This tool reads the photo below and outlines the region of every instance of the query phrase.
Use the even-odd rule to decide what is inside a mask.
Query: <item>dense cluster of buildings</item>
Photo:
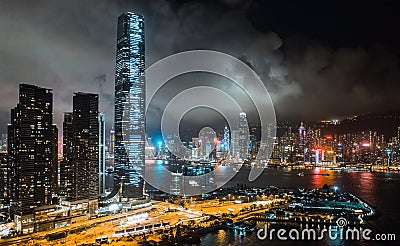
[[[109,140],[106,141],[105,115],[99,111],[99,94],[78,92],[73,94],[73,111],[64,113],[62,145],[63,154],[59,161],[58,148],[59,143],[57,126],[53,121],[53,93],[51,89],[29,84],[19,84],[19,100],[17,106],[11,110],[11,118],[6,139],[2,136],[0,150],[0,201],[3,223],[12,221],[17,233],[22,234],[64,226],[82,219],[88,219],[97,213],[100,194],[105,194],[106,159],[114,158],[116,186],[120,200],[128,201],[133,198],[141,198],[143,194],[143,182],[139,170],[144,164],[145,141],[144,126],[145,87],[143,75],[145,67],[144,28],[143,16],[127,12],[118,18],[115,86],[115,126],[111,131]],[[122,131],[125,126],[135,130],[126,134]],[[129,113],[127,118],[122,118],[126,109]]]
[[[118,201],[126,203],[144,196],[144,181],[141,174],[145,164],[145,157],[162,158],[172,158],[167,146],[173,146],[169,139],[154,145],[150,139],[146,147],[145,122],[145,59],[144,20],[143,16],[127,12],[118,17],[115,83],[115,106],[114,125],[107,140],[104,113],[99,112],[99,94],[79,92],[74,93],[72,112],[65,112],[62,127],[62,141],[58,139],[59,130],[53,120],[53,90],[29,84],[19,84],[19,100],[15,108],[11,109],[11,116],[7,135],[0,135],[0,199],[1,221],[13,223],[17,233],[24,234],[60,227],[95,216],[99,207],[99,201],[114,198],[118,194]],[[400,128],[397,136],[388,141],[373,131],[351,134],[321,135],[321,127],[307,127],[301,124],[296,130],[290,126],[284,127],[284,134],[273,138],[271,164],[294,163],[338,164],[352,162],[368,163],[382,165],[396,165],[400,157]],[[200,137],[184,143],[191,151],[188,159],[202,161],[219,160],[250,161],[255,159],[260,146],[260,128],[248,126],[246,112],[239,115],[239,127],[232,131],[226,124],[220,137],[204,131]],[[114,190],[106,193],[106,159],[114,159]],[[186,175],[203,174],[213,170],[212,166],[195,167],[191,166],[182,171]],[[177,184],[171,186],[171,194],[180,194],[178,179]],[[63,155],[59,156],[58,150],[61,143]],[[339,122],[326,122],[326,124],[336,124]]]
[[[341,124],[337,121],[325,121],[314,125],[306,129],[302,124],[296,131],[290,126],[283,126],[284,134],[276,138],[274,142],[273,152],[271,158],[271,163],[306,163],[325,165],[367,164],[375,165],[388,166],[398,165],[400,149],[400,129],[399,127],[397,135],[387,140],[384,135],[380,135],[375,131],[369,131],[346,133],[344,134],[330,133],[324,130],[328,125]]]
[[[56,210],[60,202],[68,202],[86,204],[88,209],[84,214],[94,214],[97,207],[98,195],[104,192],[105,150],[104,145],[105,141],[104,128],[105,123],[103,114],[98,112],[98,95],[78,92],[73,95],[73,112],[64,113],[63,132],[63,159],[59,162],[58,153],[58,128],[53,122],[53,94],[51,89],[42,88],[35,85],[21,84],[19,88],[19,101],[16,107],[11,110],[11,122],[8,127],[8,137],[7,152],[2,153],[1,170],[1,179],[2,193],[0,197],[3,210],[7,213],[8,217],[16,222],[16,228],[19,233],[27,233],[52,226],[43,226],[40,219],[35,216],[45,211]],[[101,129],[104,134],[99,134]],[[71,213],[66,217],[71,218]],[[54,226],[57,221],[52,221]]]
[[[340,121],[336,120],[326,121],[311,123],[307,127],[302,122],[296,126],[295,124],[284,123],[276,126],[278,134],[271,142],[270,147],[272,151],[268,164],[312,164],[330,166],[337,166],[351,164],[367,164],[390,167],[398,166],[400,159],[400,127],[398,127],[397,134],[391,138],[387,138],[376,131],[372,131],[351,132],[340,134],[331,130],[340,125]],[[200,135],[200,138],[193,138],[190,140],[182,143],[191,150],[191,155],[185,158],[196,161],[217,161],[250,162],[256,159],[258,151],[260,150],[260,142],[261,126],[249,126],[247,136],[245,125],[248,123],[239,125],[239,130],[230,131],[230,128],[226,125],[222,133],[218,134],[214,138],[210,140]],[[168,150],[169,141],[167,136],[165,145],[161,144],[158,146],[147,147],[153,150],[146,153],[146,157],[166,158],[170,158],[174,156]],[[239,116],[241,122],[246,122],[246,114],[242,112]]]
[[[251,159],[250,153],[257,153],[259,142],[256,138],[257,133],[259,133],[259,128],[249,128],[247,120],[247,116],[245,112],[241,112],[238,116],[239,121],[239,125],[231,130],[226,122],[220,138],[210,127],[209,129],[205,128],[200,131],[199,137],[192,138],[191,141],[184,141],[183,145],[191,150],[189,156],[179,157],[182,158],[197,161],[206,161],[218,159],[231,159],[240,162]],[[174,142],[177,136],[166,136],[165,144],[161,142],[156,146],[152,146],[151,140],[147,140],[149,144],[146,148],[152,151],[147,151],[146,157],[171,158],[175,152],[173,148],[175,147]],[[198,135],[194,132],[190,132],[190,135]]]

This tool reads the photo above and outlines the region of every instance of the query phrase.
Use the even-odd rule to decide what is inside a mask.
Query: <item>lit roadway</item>
[[[149,207],[129,211],[128,213],[121,213],[80,222],[64,227],[36,233],[30,235],[2,240],[0,238],[0,244],[15,245],[23,243],[26,245],[57,245],[61,244],[66,245],[78,245],[82,243],[90,243],[94,242],[96,238],[106,236],[110,239],[117,239],[115,232],[120,230],[129,229],[140,226],[156,224],[169,222],[171,227],[181,223],[185,223],[191,220],[199,221],[195,224],[199,224],[202,220],[208,217],[207,214],[219,216],[223,214],[231,214],[238,218],[243,218],[250,215],[255,212],[265,211],[266,207],[260,207],[252,211],[247,209],[254,203],[246,203],[236,204],[232,201],[221,202],[207,200],[209,201],[195,202],[185,207],[188,209],[177,210],[178,206],[165,202],[151,201],[154,205]],[[73,233],[68,233],[67,237],[60,239],[48,241],[44,238],[47,234],[69,230],[91,225],[96,224],[96,225],[81,232]],[[146,212],[149,214],[149,218],[144,218],[133,221],[127,219],[132,215]],[[160,233],[152,234],[150,230],[145,234],[148,240],[161,241]],[[276,202],[285,200],[282,199],[267,200],[268,207]],[[123,240],[118,242],[113,242],[113,245],[127,245]],[[135,245],[138,241],[129,242],[130,245]],[[157,210],[153,212],[149,211],[154,208]],[[173,212],[167,212],[170,208]],[[237,214],[242,210],[241,215]],[[131,235],[125,235],[126,238]]]
[[[54,229],[23,236],[15,237],[7,239],[0,239],[0,245],[7,244],[5,245],[19,244],[23,242],[32,241],[33,238],[35,241],[41,238],[45,238],[47,234],[69,230],[91,225],[97,223],[103,223],[108,221],[117,220],[123,218],[125,218],[130,215],[143,212],[149,212],[154,206],[150,206],[148,207],[130,211],[126,213],[120,213],[113,215],[106,216],[88,220],[81,221],[64,227]],[[152,203],[157,205],[157,201]]]

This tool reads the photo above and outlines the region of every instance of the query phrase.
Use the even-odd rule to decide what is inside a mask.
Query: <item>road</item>
[[[172,228],[178,224],[187,223],[194,220],[197,225],[207,225],[209,223],[201,223],[204,219],[211,215],[223,218],[223,214],[230,214],[234,217],[242,218],[250,215],[254,212],[259,212],[267,207],[259,207],[251,209],[253,203],[243,203],[237,204],[232,201],[217,202],[213,201],[198,201],[188,204],[185,209],[181,208],[176,205],[165,202],[151,201],[154,205],[149,207],[133,210],[126,213],[121,213],[80,222],[72,225],[43,232],[40,232],[25,236],[3,240],[0,240],[0,245],[20,245],[24,242],[24,245],[79,245],[82,243],[93,243],[97,237],[106,236],[113,241],[113,245],[117,245],[122,241],[128,238],[121,240],[121,235],[117,236],[114,232],[148,225],[164,223],[168,222]],[[86,229],[81,232],[73,233],[68,233],[67,237],[57,240],[47,241],[46,236],[51,233],[61,232],[84,227],[91,227]],[[146,233],[147,240],[160,241],[162,233],[152,233],[151,230]],[[274,202],[282,201],[282,199],[276,199],[272,200],[266,200],[269,208]],[[148,217],[132,217],[136,214],[144,214],[148,214]],[[133,245],[139,241],[135,240],[128,244]],[[131,235],[125,235],[127,238]]]

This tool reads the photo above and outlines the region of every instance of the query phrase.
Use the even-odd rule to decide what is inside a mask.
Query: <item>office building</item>
[[[230,149],[231,157],[237,159],[239,158],[240,151],[239,144],[240,141],[239,136],[239,131],[237,130],[232,130],[231,133],[231,140]]]
[[[228,152],[229,154],[231,142],[230,139],[230,131],[229,127],[227,123],[225,123],[224,131],[223,134],[224,134],[223,141],[221,143],[221,151],[223,154],[225,158],[227,156],[225,156]]]
[[[125,13],[118,17],[116,62],[115,85],[115,130],[114,165],[118,180],[122,185],[122,196],[126,198],[137,198],[143,196],[143,180],[140,174],[144,166],[145,156],[145,81],[143,76],[145,69],[145,51],[144,20],[143,16],[132,13]],[[123,119],[124,111],[129,113],[127,119]]]

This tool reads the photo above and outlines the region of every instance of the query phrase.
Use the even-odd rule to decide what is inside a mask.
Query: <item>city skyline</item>
[[[398,243],[399,227],[392,227],[400,218],[397,205],[400,198],[400,105],[398,98],[400,74],[400,37],[393,35],[399,15],[386,3],[293,3],[256,0],[170,0],[87,2],[78,8],[71,2],[50,2],[38,8],[36,4],[7,1],[0,3],[0,32],[4,38],[0,42],[0,83],[4,96],[0,96],[0,134],[4,123],[8,133],[0,136],[0,244],[11,245],[102,245],[187,245],[253,245],[283,241],[289,245],[299,240],[319,245],[341,243],[355,245],[384,241]],[[282,232],[287,229],[289,238],[282,238]]]
[[[397,19],[388,8],[390,4],[372,7],[366,4],[359,19],[349,14],[358,8],[356,4],[342,5],[336,2],[331,8],[307,3],[305,10],[309,14],[298,18],[300,14],[295,11],[297,5],[284,6],[291,15],[285,26],[272,18],[281,19],[274,11],[283,11],[281,4],[274,3],[269,7],[259,1],[221,1],[217,3],[192,1],[176,2],[159,1],[101,4],[91,6],[83,5],[81,10],[76,10],[68,3],[46,5],[39,17],[34,10],[35,6],[25,8],[16,3],[3,4],[0,26],[5,38],[2,42],[2,52],[5,61],[1,64],[0,82],[6,92],[1,98],[0,119],[0,132],[5,132],[5,126],[8,122],[8,109],[17,100],[11,92],[16,90],[19,83],[34,83],[40,86],[52,88],[55,93],[55,123],[61,128],[63,113],[70,111],[72,102],[69,95],[75,91],[85,91],[100,94],[100,111],[113,116],[113,96],[110,92],[113,87],[116,25],[114,20],[122,12],[130,11],[145,14],[149,28],[147,43],[147,65],[151,64],[163,57],[179,51],[196,48],[206,48],[225,51],[245,61],[258,72],[271,92],[277,113],[278,121],[290,120],[327,119],[398,108],[397,101],[393,96],[398,78],[398,51],[389,28],[378,29],[383,25]],[[190,31],[200,18],[216,19],[223,12],[220,22],[216,21],[215,27],[195,35]],[[338,24],[343,30],[331,24],[334,9],[343,16]],[[60,7],[65,12],[58,22],[47,22],[56,17]],[[9,8],[20,10],[24,17],[10,23],[17,13]],[[11,50],[21,50],[28,59],[24,59],[19,55],[12,55]],[[321,18],[321,23],[309,25],[312,17]],[[227,33],[216,39],[206,39],[218,32]],[[107,117],[107,133],[113,124],[112,117]],[[32,32],[33,28],[22,27],[33,25],[40,26],[39,32]],[[263,17],[258,8],[271,13],[269,17]],[[240,43],[250,43],[247,50],[240,48]],[[367,16],[380,16],[374,24]],[[374,37],[364,28],[370,23]],[[360,35],[351,35],[352,28],[359,29]],[[65,52],[70,49],[84,49],[84,52]],[[18,32],[12,32],[12,26],[21,27]],[[49,56],[42,56],[38,61],[37,51]],[[198,9],[198,15],[191,15],[192,9]],[[74,16],[80,11],[91,14]],[[16,40],[24,40],[25,46],[19,44]],[[9,73],[21,70],[30,72]],[[291,106],[296,104],[302,111]],[[48,72],[39,74],[40,69]],[[321,33],[311,31],[321,29]],[[359,71],[369,71],[365,75]],[[358,68],[349,71],[348,67]],[[320,16],[323,11],[327,16]],[[320,28],[325,25],[326,30]]]

